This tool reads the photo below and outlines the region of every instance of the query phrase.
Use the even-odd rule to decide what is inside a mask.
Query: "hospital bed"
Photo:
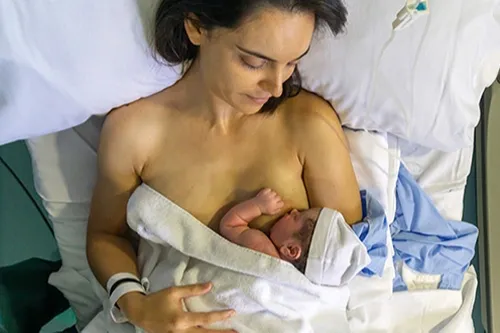
[[[490,33],[500,31],[491,9],[499,10],[498,1],[481,0],[481,6],[465,1],[436,1],[431,16],[417,19],[407,30],[395,32],[390,24],[405,2],[400,0],[385,1],[383,6],[374,2],[365,5],[353,0],[347,2],[351,15],[347,38],[318,40],[307,59],[301,64],[305,87],[320,94],[334,105],[345,126],[366,130],[349,142],[353,146],[365,147],[365,153],[353,157],[368,182],[381,190],[389,216],[393,210],[393,194],[398,162],[404,163],[444,216],[450,219],[461,220],[463,212],[463,196],[473,157],[473,138],[471,134],[476,121],[476,100],[491,79],[491,70],[498,70],[499,35]],[[27,143],[32,157],[35,185],[54,226],[55,236],[61,251],[63,267],[50,277],[50,284],[56,286],[70,301],[79,319],[88,323],[98,311],[99,304],[92,292],[99,289],[86,266],[83,250],[88,204],[95,174],[95,151],[104,114],[111,108],[150,94],[176,81],[176,69],[168,71],[145,57],[144,31],[137,31],[137,14],[149,16],[153,9],[142,1],[124,0],[119,8],[109,2],[99,2],[99,16],[84,11],[88,4],[76,0],[70,4],[55,3],[39,5],[21,1],[0,3],[0,22],[12,22],[9,27],[25,38],[31,37],[22,30],[38,31],[35,38],[26,42],[51,56],[29,58],[29,54],[17,53],[18,58],[0,53],[0,71],[6,77],[13,77],[17,90],[2,91],[11,103],[0,109],[0,143],[30,137]],[[54,45],[70,43],[58,29],[67,16],[98,23],[91,26],[84,24],[69,25],[65,33],[73,39],[75,35],[82,36],[76,49],[64,54],[53,54]],[[494,333],[494,293],[486,292],[482,298],[486,311],[482,311],[484,326]],[[491,277],[496,269],[490,268],[480,273],[483,292],[495,291]],[[492,242],[480,242],[482,267],[494,267],[488,260]],[[87,72],[81,81],[63,81],[73,74],[83,74],[72,63],[101,70]],[[473,300],[475,293],[476,273],[471,268],[469,289],[464,293],[464,299]],[[458,27],[456,34],[429,38],[436,31],[451,26]],[[431,130],[412,110],[435,112],[426,115],[426,120],[434,119],[434,126]],[[116,35],[121,37],[112,52],[101,46],[100,41],[113,40]],[[60,78],[61,71],[49,71],[51,66],[67,65]],[[111,25],[102,26],[109,16],[119,18]],[[436,50],[431,63],[423,50]],[[110,78],[105,87],[96,83],[102,77]],[[460,30],[458,23],[469,20],[466,30]],[[22,18],[21,13],[28,18],[24,25],[15,23]],[[492,222],[480,227],[490,232]],[[115,56],[117,49],[122,56],[119,64]],[[464,310],[469,316],[472,310],[467,303]],[[474,17],[485,18],[486,26]],[[43,17],[51,17],[51,22],[43,21]],[[479,54],[488,56],[480,59],[474,58]],[[406,82],[412,82],[412,89],[408,89]],[[126,73],[120,65],[128,65]],[[330,73],[341,73],[334,78]],[[88,49],[94,53],[90,59]],[[386,135],[372,131],[392,133]],[[10,40],[13,46],[19,41]],[[435,85],[426,89],[429,82]],[[41,22],[47,25],[41,30]]]
[[[426,157],[418,156],[405,155],[405,159],[409,168],[422,180],[425,179],[431,179],[435,177],[443,179],[442,175],[436,174],[436,170],[432,171],[428,167],[431,161],[436,163],[436,158],[440,160],[441,165],[447,161],[452,163],[460,160],[459,167],[462,177],[463,185],[465,185],[465,181],[470,169],[470,158],[473,156],[466,154],[465,156],[461,154],[453,156],[448,156],[441,153],[434,154],[431,151],[432,159],[428,154]],[[463,193],[461,189],[459,194],[445,200],[442,191],[446,191],[451,188],[455,188],[455,184],[449,183],[447,184],[441,184],[441,190],[435,192],[429,191],[428,193],[432,194],[437,203],[441,202],[441,207],[451,216],[461,216],[463,207],[462,202]],[[47,284],[45,288],[41,287],[40,293],[52,294],[52,309],[49,309],[53,315],[63,311],[69,305],[54,288],[52,288]],[[34,276],[44,275],[47,280],[48,273],[58,271],[60,264],[55,263],[49,265],[31,260],[29,260],[20,264],[32,269],[32,273],[38,268],[38,272]],[[77,132],[82,133],[82,128],[87,127],[93,128],[89,124],[85,124],[74,130],[66,131],[66,136],[61,138],[61,140],[71,138],[71,136]],[[432,187],[432,183],[429,181],[423,181],[422,184],[427,184],[428,188]],[[21,145],[17,144],[15,152],[18,154],[23,153],[17,149],[19,149]],[[22,170],[13,170],[14,173],[22,174]],[[490,307],[483,307],[483,315]],[[61,316],[55,320],[55,323],[62,321]],[[478,329],[481,327],[481,323],[477,322],[475,324]],[[32,289],[21,286],[19,286],[27,291]],[[478,302],[475,306],[478,310],[480,306]],[[17,314],[15,315],[22,319],[22,314]],[[9,205],[9,200],[8,200],[3,202]],[[36,222],[42,223],[41,218]],[[408,147],[401,150],[408,151]],[[475,321],[479,321],[479,318],[474,318]],[[46,330],[42,332],[50,333],[51,332]],[[72,321],[66,321],[67,325]],[[487,332],[495,332],[494,330],[490,330]],[[30,203],[26,202],[23,204],[27,205]],[[481,272],[480,277],[482,277],[483,272]],[[64,317],[68,318],[67,313]],[[433,171],[435,175],[431,175]],[[26,224],[30,223],[26,220]],[[49,320],[49,318],[45,318],[45,320]],[[26,268],[23,269],[26,273]],[[61,322],[58,326],[61,327]],[[62,238],[60,241],[64,241]],[[71,320],[71,314],[69,318]],[[46,306],[44,309],[47,310]],[[12,331],[13,333],[17,331]]]
[[[494,222],[499,215],[498,206],[500,183],[497,175],[500,165],[498,150],[500,121],[500,73],[497,83],[487,90],[482,101],[483,107],[483,116],[476,132],[476,142],[475,146],[477,163],[477,193],[478,209],[477,213],[479,229],[483,231],[480,236],[479,243],[480,273],[482,320],[488,332],[500,332],[500,290],[497,282],[500,278],[500,269],[496,255],[499,250],[497,239],[500,235],[499,224]]]

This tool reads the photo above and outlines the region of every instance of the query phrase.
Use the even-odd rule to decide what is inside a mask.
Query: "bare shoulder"
[[[120,135],[125,139],[129,138],[129,136],[134,136],[134,140],[141,140],[134,134],[143,134],[148,133],[153,130],[158,126],[158,119],[161,115],[161,107],[153,102],[146,98],[134,102],[120,107],[113,110],[107,115],[104,126],[106,130]]]
[[[298,138],[302,141],[316,138],[320,139],[321,137],[328,139],[333,133],[342,143],[345,140],[339,117],[329,102],[317,95],[303,89],[297,96],[288,100],[283,110],[286,118],[286,123],[290,130],[294,132],[294,137]]]
[[[102,130],[101,139],[101,149],[107,152],[108,155],[114,155],[113,151],[127,152],[127,157],[133,160],[134,164],[141,166],[146,163],[148,156],[150,156],[162,140],[162,133],[165,133],[162,127],[165,122],[161,119],[165,117],[165,108],[158,104],[148,98],[145,98],[120,107],[111,111],[107,116]],[[114,149],[105,149],[107,146]]]
[[[334,110],[329,102],[328,102],[320,96],[306,90],[302,89],[298,95],[288,100],[287,102],[291,102],[290,106],[296,109],[301,111],[306,114],[310,113],[331,114],[333,111],[333,116],[336,117]]]

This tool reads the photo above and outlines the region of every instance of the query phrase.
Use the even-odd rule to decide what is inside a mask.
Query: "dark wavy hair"
[[[198,27],[209,30],[220,27],[234,29],[245,19],[260,8],[271,7],[294,12],[301,12],[314,13],[316,20],[316,27],[328,27],[335,36],[342,32],[346,22],[347,11],[342,0],[162,0],[159,5],[156,14],[154,33],[154,45],[158,54],[166,61],[173,65],[184,63],[195,59],[198,53],[198,46],[193,45],[190,41],[185,30],[184,23],[185,19],[196,17],[195,23]],[[301,82],[299,73],[296,68],[291,77],[283,83],[283,94],[277,98],[272,97],[262,108],[261,112],[272,112],[285,100],[298,94],[301,88]]]

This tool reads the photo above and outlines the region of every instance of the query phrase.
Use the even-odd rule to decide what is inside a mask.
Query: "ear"
[[[187,18],[184,21],[184,25],[186,33],[189,39],[193,45],[198,46],[201,44],[202,37],[203,33],[203,29],[201,29],[197,23],[198,22],[198,18],[194,15],[193,14],[189,14]]]
[[[285,260],[290,261],[294,261],[300,258],[300,257],[302,253],[302,248],[299,242],[295,240],[293,240],[288,242],[281,246],[279,250],[281,255]]]

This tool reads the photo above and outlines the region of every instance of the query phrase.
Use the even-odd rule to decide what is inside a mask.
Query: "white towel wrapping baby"
[[[201,223],[187,212],[143,183],[134,193],[129,201],[127,217],[129,226],[142,237],[139,249],[139,266],[143,277],[150,281],[150,293],[173,286],[212,282],[213,287],[209,294],[184,300],[187,311],[202,312],[234,308],[236,315],[226,322],[215,324],[212,328],[232,328],[241,333],[259,332],[329,333],[350,331],[345,311],[349,296],[347,284],[369,261],[366,249],[338,213],[332,221],[337,245],[325,252],[327,265],[337,266],[343,270],[331,274],[338,274],[340,285],[330,286],[314,284],[288,262],[239,246],[225,239]],[[345,248],[349,248],[351,253],[346,253]]]

